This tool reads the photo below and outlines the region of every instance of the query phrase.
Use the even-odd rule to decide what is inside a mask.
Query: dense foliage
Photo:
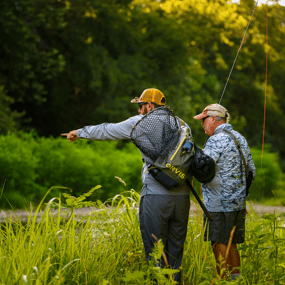
[[[106,122],[118,122],[136,114],[138,108],[129,102],[147,87],[157,87],[165,93],[167,102],[178,116],[185,120],[191,127],[194,139],[201,146],[206,139],[200,123],[191,119],[207,105],[219,101],[238,50],[239,54],[222,101],[231,114],[231,124],[246,137],[250,145],[261,149],[264,121],[266,150],[260,164],[261,151],[255,150],[256,162],[261,171],[253,188],[252,198],[259,198],[253,192],[262,187],[262,197],[282,196],[284,180],[279,167],[285,171],[285,136],[285,104],[282,96],[285,83],[285,53],[283,42],[285,34],[285,7],[278,4],[257,6],[241,49],[240,43],[255,6],[254,0],[243,0],[238,4],[220,0],[144,0],[92,0],[88,1],[78,0],[22,0],[15,2],[4,0],[0,4],[0,132],[3,145],[0,162],[1,166],[1,183],[9,201],[19,201],[15,205],[23,205],[23,194],[27,200],[34,199],[38,201],[49,187],[56,185],[64,185],[79,194],[89,189],[96,183],[102,184],[105,192],[100,198],[104,200],[118,191],[115,176],[120,176],[136,189],[140,189],[139,174],[140,163],[136,163],[139,152],[133,149],[129,151],[135,155],[120,157],[126,153],[118,150],[125,144],[79,143],[73,147],[51,137],[57,137],[62,133],[88,125]],[[31,131],[48,139],[17,138],[11,135]],[[268,56],[268,75],[266,79],[266,52]],[[92,151],[95,145],[101,152]],[[103,151],[110,146],[110,152]]]
[[[61,138],[56,139],[52,138],[36,138],[31,134],[23,134],[21,138],[12,135],[0,137],[0,147],[2,150],[0,154],[0,182],[3,186],[3,190],[0,202],[1,208],[8,208],[10,203],[13,208],[22,208],[28,206],[31,201],[37,205],[49,188],[53,186],[69,187],[73,196],[77,196],[87,191],[98,184],[103,186],[93,197],[104,201],[126,189],[119,181],[119,178],[123,179],[127,185],[139,191],[142,185],[140,176],[142,164],[140,152],[131,144],[125,144],[123,141],[119,142],[96,142],[78,141],[75,143],[68,143],[68,141]],[[48,197],[51,198],[61,192],[60,188],[54,188]]]
[[[53,186],[68,187],[75,198],[98,184],[102,185],[101,189],[96,191],[92,199],[99,199],[104,201],[126,189],[120,182],[120,178],[124,180],[128,188],[132,187],[139,192],[142,186],[141,179],[141,170],[142,166],[141,155],[137,148],[130,142],[122,141],[108,141],[104,142],[80,140],[70,143],[62,138],[50,138],[38,137],[32,133],[28,134],[23,133],[20,138],[12,134],[0,137],[0,170],[0,181],[2,189],[0,196],[0,208],[10,208],[9,204],[14,208],[25,208],[32,202],[36,204],[40,201],[48,189]],[[284,189],[285,185],[284,176],[281,171],[278,155],[265,149],[263,159],[258,148],[252,148],[252,154],[257,170],[256,179],[251,189],[249,199],[257,201],[265,201],[274,197],[278,198],[278,204],[285,204]],[[63,191],[59,188],[53,188],[48,197],[49,199]],[[195,180],[195,188],[198,193],[201,185]]]
[[[177,114],[192,126],[196,139],[202,144],[204,137],[199,125],[192,120],[193,115],[200,111],[209,103],[218,102],[225,84],[245,30],[255,5],[254,0],[243,0],[238,4],[233,4],[229,1],[217,0],[167,0],[161,1],[141,0],[92,0],[88,1],[78,0],[63,1],[59,0],[22,0],[15,2],[3,0],[0,5],[0,58],[1,62],[0,77],[0,134],[6,134],[10,131],[35,129],[39,135],[56,136],[63,132],[90,124],[120,121],[135,113],[136,109],[129,101],[140,94],[143,89],[154,86],[159,88],[165,93],[168,102]],[[245,134],[251,145],[261,146],[264,109],[265,75],[266,51],[269,57],[267,88],[265,142],[271,145],[284,159],[285,155],[284,135],[285,129],[283,90],[285,83],[285,52],[283,47],[285,10],[283,6],[276,4],[268,6],[262,5],[257,7],[223,98],[223,103],[230,111],[234,127]],[[268,21],[268,45],[266,41],[266,31]]]

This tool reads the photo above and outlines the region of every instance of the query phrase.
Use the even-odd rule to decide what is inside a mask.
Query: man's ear
[[[146,103],[147,112],[149,112],[155,108],[154,104],[153,104],[149,102],[148,103],[147,105]]]

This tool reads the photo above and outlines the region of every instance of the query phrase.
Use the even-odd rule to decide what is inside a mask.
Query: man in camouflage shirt
[[[209,137],[204,147],[204,153],[213,158],[216,163],[216,173],[214,179],[210,182],[206,184],[202,184],[203,199],[207,209],[213,217],[213,221],[209,222],[204,216],[205,234],[204,239],[212,242],[215,257],[217,265],[218,274],[224,277],[230,272],[232,279],[236,279],[240,274],[238,267],[240,267],[240,258],[236,244],[244,242],[245,227],[246,197],[246,175],[245,170],[240,153],[233,138],[224,130],[226,129],[232,133],[239,141],[247,165],[255,177],[255,168],[251,153],[246,140],[241,134],[235,131],[229,123],[230,114],[224,107],[219,104],[211,104],[204,109],[202,113],[193,118],[197,120],[202,120],[202,125],[206,133]],[[229,253],[226,260],[226,253],[231,231],[236,226],[231,244],[229,249]]]

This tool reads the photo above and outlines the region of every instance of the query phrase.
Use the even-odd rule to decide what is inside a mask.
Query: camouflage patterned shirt
[[[246,195],[245,191],[246,187],[246,175],[241,156],[233,139],[229,135],[219,130],[226,128],[232,132],[238,139],[243,153],[249,169],[253,171],[253,176],[255,176],[256,170],[249,147],[245,138],[239,133],[233,130],[232,126],[227,123],[217,127],[213,135],[208,140],[204,148],[204,153],[213,158],[216,163],[216,173],[214,179],[209,183],[202,185],[203,199],[207,210],[213,212],[230,212],[245,209],[245,205]]]

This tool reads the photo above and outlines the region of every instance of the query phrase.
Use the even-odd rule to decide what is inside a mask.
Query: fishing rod
[[[256,9],[258,4],[258,0],[257,0],[255,6],[255,7],[251,15],[251,17],[248,23],[245,31],[240,45],[235,58],[232,66],[230,72],[223,90],[222,94],[220,98],[219,103],[220,105],[222,100],[227,86],[233,70],[237,59],[240,51],[244,42],[249,26],[251,22]],[[188,186],[193,194],[196,198],[201,207],[208,218],[211,222],[213,220],[210,214],[205,207],[203,203],[193,187],[192,186],[189,181],[186,181]],[[205,141],[204,146],[204,148],[209,137],[208,135]]]
[[[234,67],[238,56],[242,46],[248,30],[250,24],[256,9],[257,8],[258,0],[256,2],[256,3],[255,7],[253,11],[250,19],[247,26],[243,37],[239,48],[235,58],[232,66],[228,77],[224,88],[220,99],[219,101],[219,105],[220,104],[223,98],[224,93],[225,91],[230,78]]]
[[[232,66],[228,77],[225,85],[221,96],[219,102],[220,105],[222,100],[227,86],[233,70],[238,56],[244,41],[250,24],[252,20],[254,14],[258,4],[258,0],[257,0],[255,6],[254,10],[253,11],[250,19],[247,26],[243,37],[240,45],[235,58]],[[209,138],[209,136],[207,136],[205,141],[204,146],[205,148],[206,143]]]

